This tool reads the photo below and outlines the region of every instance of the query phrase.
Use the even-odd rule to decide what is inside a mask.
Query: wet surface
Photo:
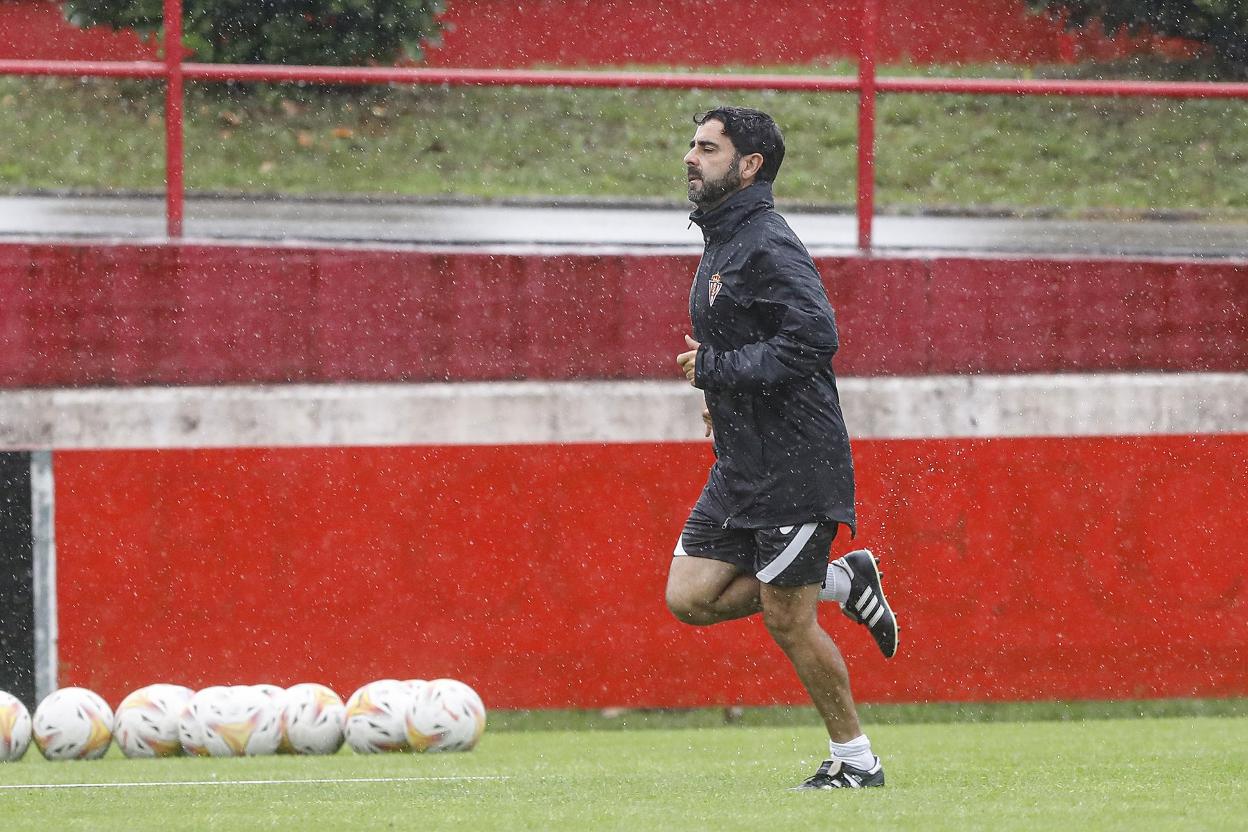
[[[685,208],[607,207],[587,205],[478,205],[288,199],[189,198],[185,213],[185,238],[195,239],[415,244],[459,246],[512,246],[700,248],[699,229],[689,226]],[[1124,221],[1077,221],[1025,218],[880,216],[875,221],[875,245],[880,252],[957,251],[1085,255],[1248,257],[1248,223],[1146,220]],[[160,198],[46,196],[0,197],[0,238],[118,238],[130,240],[162,240],[165,235],[164,202]],[[812,251],[852,251],[856,241],[856,219],[850,214],[785,211],[787,219]]]

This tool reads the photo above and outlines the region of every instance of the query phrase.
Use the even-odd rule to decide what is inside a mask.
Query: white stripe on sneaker
[[[871,598],[872,594],[870,587],[866,587],[863,591],[855,605],[855,609],[861,613],[864,607]]]
[[[881,605],[867,623],[869,627],[874,627],[880,619],[884,613],[885,608]]]

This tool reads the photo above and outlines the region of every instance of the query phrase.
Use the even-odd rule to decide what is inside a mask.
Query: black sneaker
[[[876,559],[869,549],[861,549],[849,553],[834,564],[843,568],[848,565],[851,582],[848,602],[842,608],[845,615],[855,622],[866,626],[885,658],[890,659],[898,652],[899,632],[896,618],[884,595]]]
[[[869,770],[863,770],[834,759],[825,760],[819,767],[816,773],[797,786],[790,789],[795,791],[846,788],[856,789],[860,788],[881,787],[885,786],[885,778],[880,760],[876,756],[874,764]]]

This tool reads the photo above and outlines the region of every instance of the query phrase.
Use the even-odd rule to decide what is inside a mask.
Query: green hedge
[[[1207,45],[1221,73],[1235,77],[1248,77],[1248,0],[1028,0],[1029,6],[1036,10],[1063,15],[1068,28],[1080,28],[1094,21],[1098,21],[1109,34],[1124,29],[1134,34],[1148,33],[1187,39]]]
[[[346,66],[391,65],[403,58],[419,59],[422,54],[422,40],[435,39],[440,29],[437,16],[444,8],[443,0],[184,0],[183,44],[194,52],[194,60],[211,63],[340,65]],[[64,13],[74,25],[134,29],[143,34],[160,32],[164,25],[162,0],[67,0]]]

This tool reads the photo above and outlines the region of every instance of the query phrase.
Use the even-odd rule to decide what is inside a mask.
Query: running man
[[[768,631],[791,662],[828,730],[831,756],[798,790],[884,786],[883,768],[860,727],[843,656],[816,618],[819,600],[839,601],[847,616],[866,627],[886,659],[897,653],[898,623],[883,594],[875,559],[868,550],[857,550],[829,563],[831,545],[841,525],[855,531],[853,464],[831,362],[839,343],[833,312],[811,256],[774,207],[771,188],[786,153],[781,132],[771,116],[748,108],[722,107],[694,117],[697,129],[685,159],[689,200],[697,207],[689,218],[701,228],[706,243],[689,298],[692,334],[676,361],[692,385],[704,391],[706,432],[714,437],[715,464],[675,548],[666,591],[667,606],[681,622],[703,626],[761,613]]]

